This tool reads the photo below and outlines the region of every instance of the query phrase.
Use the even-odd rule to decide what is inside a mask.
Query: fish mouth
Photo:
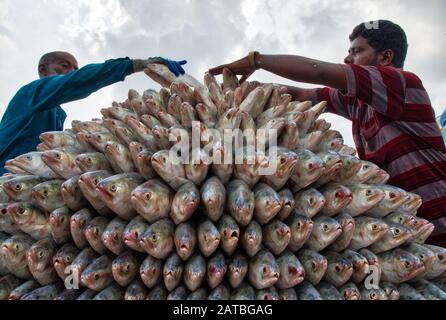
[[[111,233],[111,234],[104,235],[102,238],[105,243],[107,243],[115,245],[119,240],[119,235],[115,233]]]
[[[189,245],[186,243],[180,243],[179,246],[180,253],[181,252],[185,253],[189,251]]]
[[[108,201],[113,201],[114,197],[106,188],[100,185],[97,185],[96,187],[96,191],[101,197],[106,198],[103,200]]]
[[[143,270],[140,272],[142,277],[150,278],[154,276],[153,275],[157,272],[152,268]]]
[[[59,162],[56,158],[51,155],[44,153],[41,156],[45,162],[49,163],[53,165],[55,165],[59,163]]]
[[[54,268],[58,269],[66,267],[65,266],[65,264],[57,258],[53,261]]]
[[[9,254],[13,253],[12,246],[9,246],[5,244],[2,247],[2,251],[7,255],[11,255]]]
[[[344,295],[343,295],[346,300],[360,300],[360,295],[359,293],[355,291],[349,291],[351,290],[344,292]]]

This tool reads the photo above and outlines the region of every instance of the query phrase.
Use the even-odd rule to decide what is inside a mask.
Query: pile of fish
[[[345,145],[341,134],[320,116],[324,111],[326,103],[295,102],[282,86],[252,82],[240,83],[228,69],[224,70],[222,84],[206,72],[203,84],[187,75],[176,78],[163,65],[147,65],[146,74],[162,85],[161,91],[147,90],[142,94],[130,89],[128,99],[101,110],[104,119],[72,122],[72,128],[64,131],[42,133],[37,150],[7,161],[6,168],[11,172],[0,177],[0,299],[222,299],[349,300],[446,299],[446,249],[424,243],[433,230],[433,224],[415,215],[422,202],[419,196],[386,184],[390,176],[375,164],[356,158],[354,149]],[[213,131],[276,129],[278,145],[262,140],[267,149],[244,145],[228,153],[228,145],[209,135]],[[176,142],[194,133],[201,138],[194,152],[198,161],[186,163],[172,161],[168,153]],[[213,156],[232,160],[241,154],[241,163],[208,161]],[[278,166],[273,174],[261,175],[262,170],[272,164]],[[205,148],[211,144],[212,154]]]

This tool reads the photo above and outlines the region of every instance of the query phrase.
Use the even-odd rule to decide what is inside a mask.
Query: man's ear
[[[387,49],[378,54],[380,55],[379,64],[382,66],[390,66],[393,64],[394,54],[392,50],[391,49]]]
[[[39,64],[38,68],[38,72],[41,77],[47,76],[47,72],[48,73],[46,64]]]

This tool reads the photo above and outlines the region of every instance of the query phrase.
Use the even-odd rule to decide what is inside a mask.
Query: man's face
[[[368,44],[368,40],[360,36],[351,42],[350,47],[348,51],[348,56],[344,60],[345,63],[350,64],[365,65],[369,65],[376,66],[379,62],[379,54],[376,53],[375,49]]]
[[[50,63],[47,64],[45,69],[42,73],[43,76],[48,76],[57,74],[62,75],[78,69],[78,64],[76,60],[72,55],[68,54],[60,54]]]

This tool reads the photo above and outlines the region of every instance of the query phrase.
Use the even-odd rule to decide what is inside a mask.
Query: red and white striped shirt
[[[352,121],[352,131],[359,158],[375,163],[388,172],[391,178],[388,183],[420,195],[424,201],[417,214],[435,224],[435,230],[427,242],[446,246],[446,150],[441,133],[436,121],[429,97],[420,80],[415,74],[392,67],[361,66],[352,64],[342,64],[347,80],[347,93],[329,87],[309,90],[314,102],[326,100],[328,104],[327,111],[344,117]]]

